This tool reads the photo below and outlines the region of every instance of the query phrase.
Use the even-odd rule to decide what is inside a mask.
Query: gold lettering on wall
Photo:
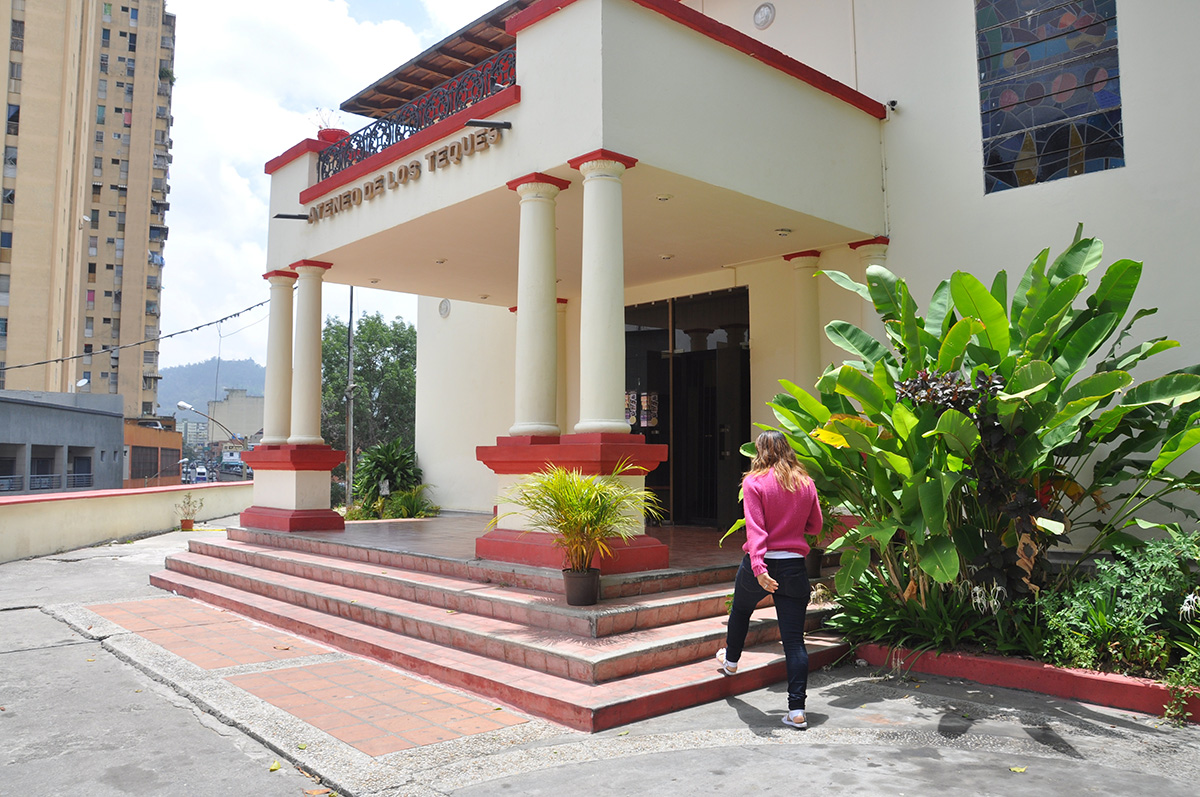
[[[397,190],[419,180],[424,168],[431,173],[461,164],[470,157],[495,145],[501,138],[501,129],[482,129],[470,131],[459,139],[423,155],[424,165],[419,158],[376,175],[360,185],[343,191],[339,194],[316,203],[308,209],[307,219],[310,225],[361,205],[364,201],[369,203],[391,191]]]

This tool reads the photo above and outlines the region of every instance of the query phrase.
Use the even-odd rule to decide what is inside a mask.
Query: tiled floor
[[[332,654],[332,650],[242,618],[237,615],[179,597],[89,606],[92,611],[208,671],[238,666],[240,672],[224,677],[228,682],[369,755],[374,756],[523,723],[528,719],[504,708],[412,678],[376,662],[350,658],[280,667],[275,663],[291,659]],[[255,665],[264,665],[260,671],[244,672]]]
[[[347,522],[345,532],[295,532],[291,535],[389,551],[422,554],[464,560],[475,558],[475,540],[487,532],[488,516],[447,513],[435,518],[421,519]],[[690,526],[660,526],[647,528],[647,534],[664,543],[670,548],[669,562],[672,569],[700,569],[717,566],[736,565],[742,558],[741,544],[745,541],[744,531],[734,534],[722,545],[717,544],[725,532],[714,528]]]

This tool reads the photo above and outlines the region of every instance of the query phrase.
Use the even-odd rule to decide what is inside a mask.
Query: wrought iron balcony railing
[[[324,180],[372,156],[426,128],[495,94],[515,83],[515,48],[509,48],[457,76],[446,81],[370,125],[327,147],[320,153],[318,161],[318,180]]]
[[[67,474],[66,479],[66,488],[87,488],[93,486],[93,475],[89,473],[84,474]]]
[[[24,483],[24,476],[18,475],[12,476],[0,476],[0,492],[13,491],[19,491],[23,489]]]
[[[54,490],[61,489],[62,481],[62,474],[53,474],[49,475],[29,475],[29,490]]]

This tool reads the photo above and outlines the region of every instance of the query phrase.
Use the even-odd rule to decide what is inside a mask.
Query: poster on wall
[[[659,397],[657,392],[649,392],[641,394],[641,426],[648,428],[652,428],[657,426],[659,422]]]
[[[627,391],[625,395],[625,422],[631,426],[638,426],[638,403],[639,393],[635,389],[634,391]]]

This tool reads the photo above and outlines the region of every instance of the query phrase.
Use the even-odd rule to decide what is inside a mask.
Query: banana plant
[[[1134,324],[1155,310],[1138,310],[1126,321],[1144,265],[1122,259],[1105,268],[1091,293],[1089,277],[1102,263],[1103,242],[1076,234],[1074,244],[1052,261],[1045,249],[1033,260],[1009,295],[1007,272],[1001,271],[988,287],[969,272],[957,271],[937,286],[922,316],[904,280],[880,266],[868,267],[864,285],[837,271],[823,272],[830,280],[869,301],[884,323],[884,342],[844,320],[826,326],[829,339],[852,356],[825,371],[812,393],[786,380],[771,409],[783,431],[827,498],[862,515],[864,523],[839,541],[843,565],[837,588],[846,589],[870,571],[900,597],[922,601],[931,583],[950,583],[970,572],[976,580],[1005,584],[1011,594],[1038,589],[1045,551],[1069,534],[1090,534],[1089,551],[1119,541],[1138,515],[1154,504],[1187,512],[1170,501],[1171,494],[1200,487],[1200,473],[1175,474],[1172,469],[1200,440],[1200,365],[1138,383],[1130,371],[1145,360],[1180,345],[1162,337],[1135,345],[1127,342]]]

